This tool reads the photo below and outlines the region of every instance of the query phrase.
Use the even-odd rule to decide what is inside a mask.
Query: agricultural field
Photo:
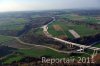
[[[84,21],[88,23],[92,23],[95,24],[95,23],[99,24],[100,22],[100,18],[95,16],[84,16],[86,15],[82,16],[84,15],[72,14],[65,14],[67,15],[62,15],[61,18],[65,18],[76,21]]]
[[[39,36],[40,35],[44,35],[43,30],[42,28],[36,28],[38,29],[33,30],[35,29],[31,29],[28,33],[31,35],[33,35],[34,34]]]
[[[7,58],[3,60],[3,64],[10,64],[15,61],[16,61],[16,62],[21,60],[23,57],[19,55],[14,55],[16,54],[12,55],[11,55],[7,57]]]
[[[19,42],[15,39],[14,38],[13,36],[8,36],[0,35],[0,46],[5,46],[15,48],[20,48],[18,49],[23,48],[30,48],[28,47],[32,48],[30,46],[24,45]]]
[[[20,31],[24,29],[25,25],[27,22],[27,20],[23,18],[16,18],[12,17],[6,18],[2,17],[1,19],[0,17],[0,35],[14,36],[17,36],[19,32]]]
[[[5,14],[5,16],[0,16],[0,57],[4,59],[2,59],[3,64],[10,64],[18,62],[23,59],[27,57],[38,58],[44,57],[57,58],[64,58],[75,57],[77,61],[78,56],[79,57],[89,57],[93,54],[93,50],[85,49],[85,52],[81,54],[77,53],[61,53],[54,50],[55,49],[62,51],[75,52],[73,51],[78,52],[77,50],[81,49],[80,48],[75,46],[71,47],[68,45],[59,41],[57,41],[49,37],[43,32],[43,28],[40,28],[43,26],[47,24],[48,24],[48,32],[54,37],[55,37],[66,40],[74,42],[74,40],[75,40],[77,44],[81,44],[84,45],[81,42],[83,42],[85,46],[85,43],[84,41],[91,42],[87,40],[88,38],[91,39],[99,40],[100,39],[95,39],[99,37],[100,30],[96,29],[95,27],[91,28],[91,27],[85,24],[77,23],[76,22],[79,21],[85,21],[93,23],[99,23],[99,16],[98,18],[89,16],[82,16],[74,14],[67,14],[66,12],[64,13],[68,15],[58,16],[57,16],[54,14],[62,15],[63,12],[58,13],[54,12],[52,15],[52,12],[42,13],[35,13],[31,12],[15,14],[9,15]],[[94,47],[99,47],[100,43],[96,44],[95,43]],[[55,16],[55,21],[51,23],[48,22],[54,21],[53,20],[52,16]],[[49,46],[46,48],[47,47],[40,47],[43,45],[44,46]],[[53,48],[54,49],[47,48],[49,47]],[[70,22],[71,19],[73,22]],[[86,44],[86,45],[90,45],[91,44]],[[78,39],[79,41],[80,43],[78,43]],[[41,45],[41,46],[37,46],[37,45]],[[70,19],[69,21],[67,20]],[[73,21],[77,21],[75,22]],[[91,43],[92,45],[92,42]]]
[[[9,64],[13,62],[14,61],[18,61],[25,57],[29,56],[30,57],[41,58],[39,57],[46,56],[56,58],[60,58],[67,57],[67,55],[66,54],[62,54],[52,50],[44,48],[33,48],[31,49],[19,49],[17,50],[17,54],[16,54],[9,56],[5,59],[3,61],[4,64]],[[40,50],[41,50],[41,51],[40,52]]]
[[[34,47],[36,48],[28,49],[21,49],[17,50],[17,54],[12,54],[14,55],[9,56],[5,59],[3,61],[4,64],[9,64],[16,61],[16,62],[21,60],[23,58],[28,56],[31,57],[40,58],[44,56],[50,57],[53,58],[68,58],[73,56],[75,59],[80,60],[78,59],[79,55],[81,57],[89,57],[90,55],[83,53],[85,54],[75,54],[69,55],[57,52],[50,49],[44,48],[37,47],[39,48]],[[41,50],[41,51],[40,52],[40,50]]]
[[[62,35],[68,38],[69,36],[69,38],[73,38],[73,37],[68,30],[69,29],[65,26],[67,25],[62,22],[57,21],[53,22],[53,23],[48,25],[48,32],[54,36],[57,37],[62,36]],[[61,28],[63,29],[58,31],[53,28],[54,25],[59,25],[60,27]]]
[[[84,36],[90,36],[90,35],[94,35],[100,33],[100,30],[97,30],[87,27],[86,25],[81,25],[81,24],[72,24],[67,22],[60,22],[60,21],[55,21],[55,22],[53,22],[52,24],[49,25],[49,29],[48,30],[50,34],[52,34],[52,35],[57,37],[61,35],[64,35],[67,36],[67,38],[74,38],[74,36],[69,32],[69,30],[73,30],[78,33],[81,37],[84,37]],[[55,30],[55,28],[53,28],[54,25],[59,25],[63,29],[58,31],[58,30]],[[63,31],[62,31],[63,30]]]
[[[28,48],[32,48],[30,49],[18,49],[15,51],[16,53],[7,57],[8,58],[3,59],[3,64],[11,64],[11,63],[16,61],[17,62],[24,58],[25,57],[29,56],[30,57],[41,58],[39,57],[46,56],[54,58],[67,58],[73,56],[74,56],[77,60],[78,56],[82,57],[86,57],[90,56],[86,54],[82,54],[70,55],[72,56],[69,55],[60,53],[50,49],[38,47],[33,47],[35,46],[31,47],[33,46],[29,47],[31,46],[26,46]],[[37,29],[36,32],[37,36],[38,34],[39,36],[42,31],[42,29]],[[21,46],[23,47],[21,48],[25,48],[25,46]],[[9,37],[8,36],[8,38],[9,38]],[[7,39],[7,38],[6,37],[6,39]],[[20,45],[21,45],[21,44],[20,43]],[[41,50],[41,51],[40,52],[40,50]]]
[[[0,35],[0,45],[8,42],[13,40],[13,38],[9,36]]]
[[[10,18],[6,19],[8,18],[4,19],[2,19],[4,18],[0,19],[0,30],[22,30],[23,29],[26,22],[27,21],[23,18]]]
[[[100,43],[96,44],[92,46],[96,47],[100,48]]]

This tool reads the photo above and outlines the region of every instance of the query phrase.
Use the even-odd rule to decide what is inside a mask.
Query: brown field
[[[64,40],[68,38],[64,35],[60,35],[60,36],[57,37]]]
[[[53,28],[57,31],[62,31],[62,28],[58,25],[53,25]]]
[[[99,61],[100,64],[100,54],[98,54],[94,57],[94,62],[95,60],[98,64]]]
[[[76,20],[81,21],[85,20],[86,18],[77,14],[72,14],[71,16],[73,17],[72,20]]]
[[[96,20],[100,20],[100,17],[95,17]]]

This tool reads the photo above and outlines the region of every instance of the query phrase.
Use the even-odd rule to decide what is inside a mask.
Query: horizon
[[[26,10],[22,11],[24,10],[14,11],[0,11],[0,13],[7,13],[20,12],[39,12],[52,11],[61,11],[66,10],[70,10],[74,11],[75,10],[75,11],[84,10],[100,10],[100,9],[60,9],[51,10],[47,9],[49,10]]]
[[[87,10],[92,9],[100,9],[100,4],[99,3],[100,1],[98,0],[69,0],[71,1],[67,0],[68,1],[64,0],[59,0],[61,1],[55,0],[50,0],[52,1],[44,0],[22,0],[24,1],[16,0],[0,0],[0,12],[6,12],[21,11],[42,11],[51,10],[55,10],[70,9],[89,9]]]

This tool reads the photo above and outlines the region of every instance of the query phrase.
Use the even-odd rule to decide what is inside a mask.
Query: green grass
[[[98,20],[93,17],[86,16],[87,19],[84,21],[87,21],[91,23],[96,23],[100,22],[100,20]]]
[[[18,49],[20,50],[16,51],[22,55],[15,55],[15,54],[10,56],[3,60],[4,65],[5,64],[9,64],[13,62],[14,61],[18,61],[22,59],[23,57],[28,56],[32,57],[39,58],[43,56],[46,57],[44,56],[49,56],[53,58],[63,58],[68,56],[66,54],[62,54],[52,50],[48,49],[39,49],[35,48],[33,49]]]
[[[85,36],[94,35],[98,33],[100,33],[100,30],[96,30],[88,27],[85,25],[73,25],[75,26],[70,26],[69,29],[72,29],[76,31],[81,37]]]
[[[16,55],[12,55],[3,60],[3,64],[10,64],[15,61],[17,62],[18,61],[22,59],[23,57]]]
[[[33,48],[35,49],[25,49],[23,50],[24,49],[20,50],[17,51],[21,53],[25,56],[38,57],[45,56],[49,56],[55,58],[57,58],[66,57],[67,55],[59,53],[55,51],[48,49],[41,49],[43,50],[39,49]]]
[[[16,20],[15,18],[16,22],[22,23],[26,23],[26,20],[23,18],[17,18]]]
[[[12,37],[11,37],[0,35],[0,43],[1,43],[7,42],[13,39]]]
[[[48,32],[54,36],[57,37],[61,35],[65,35],[65,34],[70,38],[75,38],[69,33],[68,28],[67,26],[66,28],[66,24],[62,22],[56,21],[52,23],[53,24],[48,25]],[[62,31],[58,31],[54,30],[53,25],[58,25],[64,30]],[[63,33],[63,31],[64,31],[64,32]]]
[[[36,28],[38,29],[33,30],[35,29],[31,29],[28,33],[30,35],[35,35],[39,36],[44,35],[43,30],[42,28]]]
[[[95,44],[94,47],[96,47],[100,48],[100,44]]]
[[[19,30],[23,29],[26,22],[26,20],[22,18],[12,18],[10,22],[10,18],[9,20],[5,22],[5,21],[1,23],[0,24],[0,29],[3,30]]]
[[[10,25],[7,24],[5,25],[0,26],[0,29],[3,30],[20,30],[24,28],[24,25],[18,25],[8,24]]]
[[[68,14],[66,15],[62,15],[61,18],[66,18],[72,20],[78,20],[85,21],[89,23],[99,23],[100,21],[99,19],[98,21],[95,17],[87,16],[83,16],[79,15],[77,16],[72,14]]]
[[[84,51],[90,55],[92,55],[94,51],[90,49],[86,49],[88,50]]]
[[[100,33],[100,30],[96,30],[88,27],[85,25],[79,25],[66,23],[57,21],[55,22],[54,22],[47,27],[49,27],[48,32],[54,36],[64,35],[65,34],[61,31],[57,31],[53,29],[53,25],[58,24],[56,25],[60,25],[68,37],[69,38],[74,38],[70,32],[67,30],[70,30],[71,29],[76,31],[81,37],[86,36],[94,35]]]
[[[5,64],[9,64],[13,62],[14,61],[18,61],[22,59],[23,57],[28,56],[38,58],[42,57],[49,56],[52,58],[67,58],[74,57],[77,61],[78,57],[88,57],[91,55],[83,54],[77,54],[73,55],[75,54],[71,55],[65,54],[54,51],[50,49],[45,49],[35,48],[33,49],[19,49],[17,52],[21,54],[21,55],[16,54],[18,55],[12,55],[3,60],[4,65]]]

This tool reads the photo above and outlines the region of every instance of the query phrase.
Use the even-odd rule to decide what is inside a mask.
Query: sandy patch
[[[80,38],[80,36],[77,32],[73,30],[69,30],[70,33],[76,38]]]
[[[65,40],[67,37],[64,35],[60,35],[62,36],[58,36],[58,38]]]
[[[53,25],[53,28],[57,31],[61,31],[63,29],[58,25]]]

